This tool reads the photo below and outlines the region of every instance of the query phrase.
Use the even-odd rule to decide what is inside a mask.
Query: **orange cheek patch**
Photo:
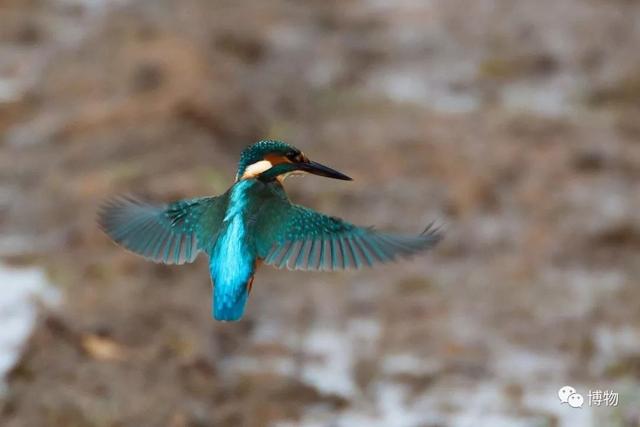
[[[265,160],[269,161],[272,165],[276,165],[278,164],[288,162],[286,163],[291,163],[287,158],[281,155],[275,154],[269,154],[264,157],[264,161]]]

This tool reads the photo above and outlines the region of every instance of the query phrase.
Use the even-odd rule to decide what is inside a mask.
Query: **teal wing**
[[[330,271],[355,268],[393,261],[399,258],[405,258],[433,247],[442,237],[442,233],[437,228],[429,227],[421,234],[416,236],[407,236],[382,232],[371,228],[359,227],[335,217],[325,215],[304,207],[292,204],[285,200],[278,200],[270,203],[261,210],[260,217],[256,219],[258,256],[267,264],[280,268],[286,267],[293,270],[321,270]]]
[[[104,204],[98,215],[98,222],[101,228],[117,243],[131,251],[155,262],[169,264],[181,264],[191,262],[196,258],[199,252],[208,250],[222,223],[226,205],[224,196],[218,197],[204,197],[178,201],[168,204],[154,204],[127,197],[112,199]]]

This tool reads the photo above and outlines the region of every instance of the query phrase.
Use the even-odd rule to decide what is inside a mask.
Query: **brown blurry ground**
[[[0,3],[0,75],[13,85],[0,94],[0,188],[7,196],[0,209],[3,262],[43,266],[64,297],[61,306],[45,308],[0,401],[0,426],[260,426],[275,425],[502,426],[639,426],[640,406],[640,98],[640,3],[633,1],[410,1],[212,2],[208,0],[83,2],[55,0],[11,0]],[[95,227],[95,212],[101,200],[117,193],[134,192],[165,200],[222,192],[231,184],[240,149],[265,136],[282,139],[301,147],[308,155],[356,178],[352,184],[310,177],[286,182],[293,200],[362,224],[415,233],[434,218],[445,226],[446,238],[436,251],[408,262],[356,273],[316,274],[260,270],[244,321],[234,324],[217,323],[210,316],[210,288],[205,259],[181,268],[150,264],[116,247]],[[583,408],[580,416],[556,402],[556,390],[567,383],[586,389],[616,389],[621,395],[619,408]],[[389,415],[388,405],[397,396],[399,410],[411,416]]]

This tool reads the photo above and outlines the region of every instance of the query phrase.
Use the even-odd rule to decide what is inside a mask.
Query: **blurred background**
[[[299,426],[369,427],[640,426],[640,399],[640,3],[634,0],[415,0],[267,1],[153,0],[1,0],[0,11],[0,426],[106,427]],[[446,238],[435,251],[406,262],[356,273],[297,273],[263,268],[257,276],[244,321],[232,324],[214,322],[210,314],[210,285],[205,258],[180,267],[151,264],[113,245],[95,226],[95,212],[102,199],[121,193],[145,194],[161,202],[222,192],[232,184],[239,152],[247,145],[268,136],[292,143],[314,158],[356,178],[351,184],[314,177],[288,180],[286,186],[294,201],[360,224],[416,233],[433,219],[446,226]],[[560,403],[557,392],[563,385],[572,385],[586,400],[579,410]],[[618,392],[618,404],[589,405],[589,391]]]

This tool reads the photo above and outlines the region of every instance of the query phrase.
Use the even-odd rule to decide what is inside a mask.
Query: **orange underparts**
[[[255,276],[255,272],[254,275],[252,275],[248,283],[247,290],[248,288],[248,294],[250,294],[252,290],[254,280]],[[262,264],[263,260],[261,259],[257,259],[254,266],[254,271]]]

